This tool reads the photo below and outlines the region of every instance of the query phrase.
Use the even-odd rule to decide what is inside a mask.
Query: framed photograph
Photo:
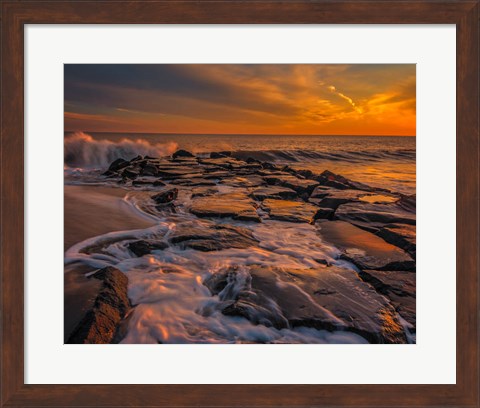
[[[1,151],[1,222],[2,328],[1,406],[215,406],[221,407],[318,406],[479,406],[478,280],[479,264],[479,5],[476,1],[314,1],[261,1],[2,2]]]

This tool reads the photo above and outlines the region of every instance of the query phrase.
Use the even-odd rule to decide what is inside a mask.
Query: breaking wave
[[[161,143],[153,144],[146,140],[142,139],[130,139],[124,138],[117,142],[106,140],[99,140],[95,139],[89,134],[82,132],[76,132],[64,138],[64,165],[71,167],[93,168],[106,167],[113,161],[119,158],[129,160],[138,155],[146,155],[156,157],[166,156],[172,154],[178,147],[177,143],[173,142]]]

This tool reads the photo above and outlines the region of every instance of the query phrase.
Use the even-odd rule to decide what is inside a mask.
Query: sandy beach
[[[154,224],[154,222],[134,213],[131,207],[123,201],[123,197],[126,195],[127,191],[121,188],[98,186],[80,186],[66,185],[64,189],[64,195],[65,199],[64,204],[64,248],[65,252],[71,246],[88,238],[104,234],[109,232],[116,231],[146,228]]]

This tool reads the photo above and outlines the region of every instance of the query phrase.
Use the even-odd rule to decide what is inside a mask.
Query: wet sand
[[[64,247],[65,251],[73,245],[86,239],[114,231],[147,228],[155,223],[134,213],[129,205],[123,201],[126,191],[120,188],[116,188],[100,186],[64,186]],[[91,308],[100,286],[99,281],[85,278],[84,274],[94,269],[78,263],[65,266],[64,295],[64,333],[66,342],[71,332],[78,323],[87,310]]]
[[[86,239],[96,236],[115,231],[135,229],[142,229],[154,225],[154,222],[134,213],[129,205],[122,200],[127,192],[120,188],[116,188],[100,186],[64,186],[64,223],[65,227],[64,238],[64,249],[65,251],[73,245]]]

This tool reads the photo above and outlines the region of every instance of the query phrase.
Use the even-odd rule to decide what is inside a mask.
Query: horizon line
[[[140,134],[147,135],[151,134],[156,135],[194,135],[203,136],[207,135],[232,136],[341,136],[372,137],[416,137],[416,135],[398,135],[354,134],[304,134],[300,133],[294,134],[266,133],[199,133],[177,132],[131,132],[109,131],[81,130],[64,130],[64,133],[67,132],[104,133],[113,134],[117,133],[122,134]]]

